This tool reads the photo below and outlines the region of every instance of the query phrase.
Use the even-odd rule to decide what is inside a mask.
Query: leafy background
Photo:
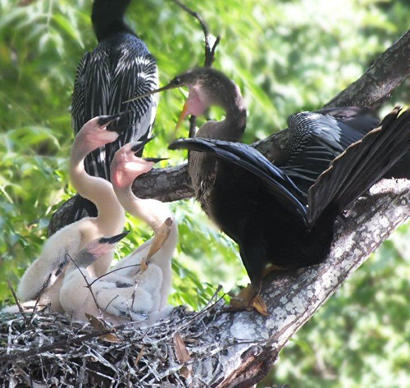
[[[27,266],[40,251],[46,236],[49,219],[59,204],[73,194],[67,176],[67,157],[73,139],[70,115],[71,96],[76,66],[85,51],[93,49],[96,44],[89,18],[91,1],[45,0],[0,0],[0,230],[0,301],[10,298],[6,280],[15,285]],[[248,127],[244,142],[252,142],[286,126],[286,116],[296,111],[318,108],[357,78],[376,56],[408,29],[410,6],[407,1],[347,0],[270,0],[215,0],[207,3],[186,0],[186,4],[202,14],[213,33],[222,37],[214,66],[222,70],[240,86],[249,108]],[[286,383],[293,387],[410,387],[410,312],[408,305],[410,282],[410,228],[408,224],[401,227],[337,293],[289,343],[272,373],[261,386],[277,383]],[[174,304],[187,304],[195,309],[202,307],[221,283],[225,292],[248,282],[234,244],[211,225],[193,200],[170,204],[179,222],[180,240],[174,263],[174,292],[169,300]],[[202,33],[196,21],[183,12],[171,0],[133,0],[126,19],[157,57],[162,84],[178,73],[203,62]],[[158,138],[147,148],[146,155],[169,155],[171,164],[179,164],[185,154],[167,151],[166,146],[175,136],[173,129],[186,91],[171,91],[161,96],[155,130]],[[128,220],[134,233],[120,246],[119,258],[151,236],[143,224]],[[409,82],[395,92],[380,114],[386,113],[394,104],[409,104]],[[210,114],[219,119],[222,112],[215,110]],[[186,135],[186,125],[176,136]]]

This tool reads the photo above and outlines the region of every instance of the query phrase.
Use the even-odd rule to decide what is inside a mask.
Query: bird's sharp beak
[[[144,146],[152,140],[153,140],[155,136],[153,136],[151,137],[141,141],[137,141],[131,148],[131,151],[135,153],[136,154],[142,150]],[[136,156],[138,156],[137,154]]]
[[[99,239],[99,243],[114,244],[116,243],[126,236],[129,232],[130,231],[125,231],[125,232],[118,234],[114,236],[108,237],[103,237]]]
[[[157,163],[164,160],[168,160],[170,158],[161,158],[149,157],[147,158],[142,158],[146,161],[150,162]]]
[[[121,134],[124,128],[119,128],[118,125],[119,121],[121,117],[126,115],[131,112],[128,110],[126,111],[118,113],[120,114],[110,115],[105,115],[99,116],[98,120],[98,124],[101,128],[102,127],[104,126],[107,131],[115,132],[119,134]]]
[[[170,83],[160,88],[152,90],[142,94],[130,99],[123,102],[123,104],[131,102],[157,93],[178,87],[181,85],[176,85],[172,83]]]
[[[118,119],[121,115],[122,114],[117,114],[113,115],[105,115],[99,116],[98,120],[98,124],[100,127],[105,126],[107,126],[112,122]]]
[[[188,112],[188,100],[187,100],[184,105],[183,109],[180,114],[178,121],[175,128],[175,133],[178,130],[186,116],[187,116]]]

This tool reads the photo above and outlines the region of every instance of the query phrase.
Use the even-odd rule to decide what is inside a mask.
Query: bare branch
[[[326,106],[341,106],[356,105],[369,107],[375,109],[379,108],[384,101],[388,99],[394,89],[400,85],[406,78],[410,76],[410,29],[389,48],[374,61],[374,62],[361,77],[329,102]]]
[[[87,278],[84,274],[81,269],[73,258],[68,254],[67,255],[69,259],[80,273],[84,280],[86,284],[86,286],[89,290],[92,296],[94,302],[101,316],[103,315],[99,305],[95,296],[92,289],[92,284],[90,284]]]
[[[216,48],[220,41],[220,36],[218,35],[211,48],[209,36],[209,29],[207,24],[200,14],[197,12],[192,10],[180,1],[178,0],[171,0],[175,3],[185,11],[196,19],[197,19],[202,29],[204,36],[204,45],[205,43],[204,52],[205,53],[204,60],[204,67],[211,67],[214,61],[215,52]]]
[[[21,306],[20,302],[12,285],[10,281],[10,280],[7,281],[8,285],[8,286],[12,294],[14,300],[16,304],[21,315],[23,316],[25,324],[28,325],[29,321],[22,306]]]

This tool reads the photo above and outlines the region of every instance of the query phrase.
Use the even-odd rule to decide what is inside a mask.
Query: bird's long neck
[[[77,136],[74,142],[71,153],[70,162],[70,178],[73,185],[80,195],[94,203],[98,211],[97,223],[101,226],[101,233],[109,235],[122,231],[125,220],[125,214],[123,209],[116,196],[111,183],[105,179],[89,175],[85,170],[84,163],[84,159],[90,151],[85,149],[81,142],[81,136]]]
[[[223,95],[221,98],[220,104],[226,113],[224,120],[217,122],[211,122],[204,125],[198,131],[197,136],[215,138],[230,141],[240,141],[246,127],[246,109],[243,98],[238,87],[229,81],[225,86]]]
[[[141,219],[149,225],[153,230],[155,234],[168,217],[173,219],[173,215],[166,204],[165,204],[160,201],[152,199],[143,199],[136,196],[132,191],[132,184],[131,186],[121,187],[114,187],[115,192],[124,209],[136,217]]]
[[[127,32],[135,35],[131,28],[124,23],[124,15],[130,0],[115,0],[111,1],[103,0],[95,0],[93,4],[92,15],[92,21],[94,30],[98,40],[100,42],[116,33],[123,32]]]

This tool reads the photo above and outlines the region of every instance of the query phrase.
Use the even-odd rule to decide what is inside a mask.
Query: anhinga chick
[[[240,139],[245,127],[246,110],[239,90],[234,83],[218,71],[204,68],[191,70],[177,77],[161,90],[179,86],[188,86],[189,94],[182,116],[189,114],[200,114],[211,105],[221,105],[226,111],[225,119],[219,122],[211,121],[201,126],[195,138],[179,140],[170,145],[171,149],[190,149],[188,168],[196,196],[205,212],[213,219],[222,230],[238,243],[241,257],[251,281],[252,289],[247,303],[252,304],[261,287],[261,281],[267,266],[283,269],[294,269],[319,263],[325,259],[329,251],[333,236],[334,222],[340,212],[381,177],[407,152],[410,136],[410,113],[406,111],[399,115],[399,108],[386,116],[379,127],[373,130],[377,125],[377,121],[368,110],[352,107],[328,109],[323,112],[304,112],[292,115],[289,119],[289,139],[287,148],[281,157],[278,165],[272,163],[254,148],[241,143],[234,143]]]

